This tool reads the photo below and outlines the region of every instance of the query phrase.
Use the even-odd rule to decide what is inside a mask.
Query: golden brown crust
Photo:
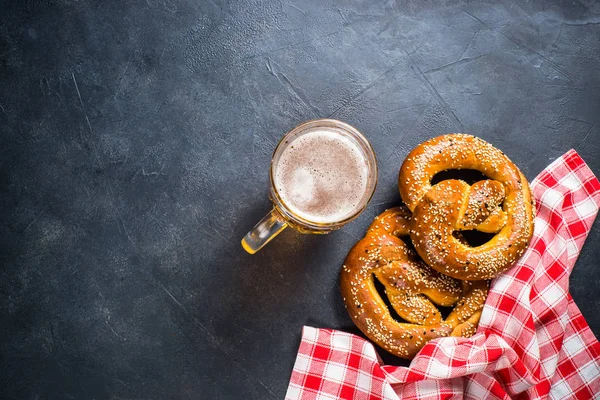
[[[475,330],[487,291],[487,282],[464,284],[457,280],[436,272],[423,263],[418,257],[399,237],[409,235],[410,213],[405,207],[397,207],[386,211],[376,218],[368,230],[366,236],[351,249],[346,259],[340,275],[340,285],[343,298],[349,313],[357,327],[372,340],[387,351],[400,357],[411,359],[429,340],[450,335],[455,331],[455,335],[463,335]],[[374,282],[375,276],[383,285],[391,305],[400,316],[411,323],[402,323],[395,320],[376,290]],[[441,314],[434,304],[448,306],[458,304],[446,320],[442,320]]]
[[[418,146],[407,157],[400,170],[399,187],[402,198],[413,213],[411,224],[411,238],[419,255],[435,270],[461,280],[476,280],[491,279],[510,267],[522,254],[527,246],[533,233],[534,206],[528,182],[516,166],[499,150],[481,139],[466,134],[448,134],[430,140]],[[491,179],[478,182],[471,186],[460,180],[446,180],[432,186],[431,179],[439,172],[452,169],[471,169],[479,171]],[[456,231],[476,229],[486,232],[497,233],[493,239],[481,246],[471,247],[455,237]]]

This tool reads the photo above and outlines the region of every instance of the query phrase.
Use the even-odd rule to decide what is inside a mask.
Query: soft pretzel
[[[471,336],[475,331],[487,294],[488,281],[462,282],[434,271],[422,262],[418,257],[399,237],[409,235],[410,211],[404,207],[397,207],[386,211],[377,217],[371,225],[366,234],[350,251],[341,270],[340,285],[346,307],[353,321],[365,335],[387,351],[400,357],[411,359],[429,340],[446,336]],[[375,277],[382,283],[391,306],[406,323],[395,320],[375,288]],[[444,321],[435,304],[442,306],[456,306]]]
[[[402,199],[413,213],[410,232],[411,238],[418,253],[429,266],[442,273],[463,280],[479,280],[493,278],[511,266],[521,255],[527,246],[533,233],[533,222],[535,209],[528,182],[518,168],[501,151],[479,138],[463,134],[448,134],[427,141],[415,148],[407,157],[399,172],[399,188]],[[446,180],[432,186],[430,181],[439,172],[452,169],[470,169],[479,171],[490,178],[470,185],[460,180]],[[474,229],[497,234],[488,242],[478,247],[471,247],[457,237],[457,231]]]

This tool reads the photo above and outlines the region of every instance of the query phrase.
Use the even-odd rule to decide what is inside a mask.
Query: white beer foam
[[[350,139],[335,131],[323,130],[314,130],[296,137],[283,151],[274,169],[274,181],[275,187],[286,206],[293,212],[303,218],[316,223],[330,223],[340,221],[353,215],[358,209],[367,187],[368,177],[368,166],[360,147]]]

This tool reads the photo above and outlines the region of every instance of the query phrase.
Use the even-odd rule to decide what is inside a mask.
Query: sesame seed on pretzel
[[[413,213],[410,230],[411,238],[418,253],[427,264],[437,271],[461,280],[480,280],[493,278],[510,267],[523,253],[532,237],[535,208],[528,182],[520,171],[505,154],[482,139],[467,134],[447,134],[424,142],[409,153],[400,170],[399,179],[399,188],[402,199]],[[438,172],[452,169],[470,169],[479,171],[489,178],[470,185],[461,180],[451,179],[432,185],[431,181]],[[472,247],[456,236],[459,231],[474,229],[495,234],[491,240],[480,246]]]
[[[363,239],[356,243],[346,258],[340,276],[340,286],[346,307],[353,321],[365,335],[387,351],[400,357],[411,359],[428,341],[444,336],[471,336],[475,331],[487,295],[488,281],[463,282],[434,271],[421,261],[416,253],[410,249],[400,237],[409,236],[411,213],[406,207],[397,207],[385,211],[374,220]],[[375,279],[382,283],[391,306],[405,322],[400,322],[393,318],[388,308],[375,287]],[[445,320],[436,306],[455,306]]]

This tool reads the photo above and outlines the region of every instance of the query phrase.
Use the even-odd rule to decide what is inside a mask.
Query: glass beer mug
[[[288,132],[279,142],[273,154],[270,166],[270,197],[273,203],[273,208],[242,240],[242,246],[249,254],[254,254],[284,229],[289,226],[303,233],[323,234],[338,229],[358,216],[366,207],[374,192],[378,176],[376,157],[371,145],[360,132],[348,124],[333,119],[321,119],[305,122]]]

